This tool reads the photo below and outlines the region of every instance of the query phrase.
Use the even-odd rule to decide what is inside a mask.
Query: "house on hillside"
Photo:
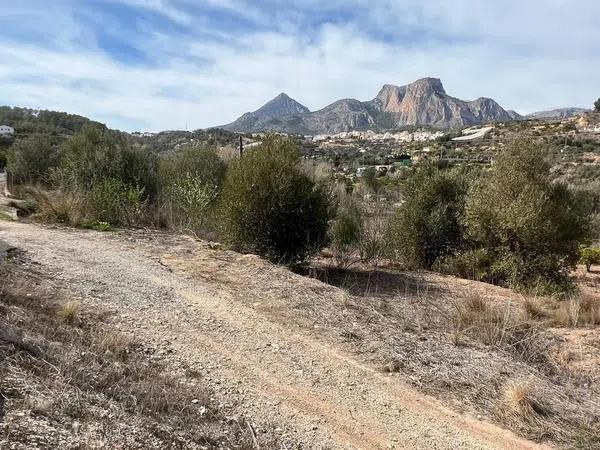
[[[14,135],[14,128],[11,127],[7,125],[0,125],[0,136],[10,136]]]

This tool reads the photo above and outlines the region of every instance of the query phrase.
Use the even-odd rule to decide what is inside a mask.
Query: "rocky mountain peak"
[[[446,95],[446,92],[440,79],[427,77],[428,78],[422,78],[414,82],[407,85],[407,89],[415,90],[415,91],[426,94],[437,93]]]
[[[339,100],[317,111],[311,112],[305,107],[288,96],[282,93],[253,113],[247,113],[231,124],[223,126],[226,129],[246,132],[269,131],[309,134],[324,134],[344,131],[374,129],[389,129],[407,126],[431,126],[441,128],[460,127],[494,121],[512,120],[514,118],[492,99],[481,97],[473,101],[465,101],[447,95],[440,78],[426,77],[403,86],[384,84],[374,100],[363,102],[352,99]]]

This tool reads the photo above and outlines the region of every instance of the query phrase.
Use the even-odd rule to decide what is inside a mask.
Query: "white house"
[[[0,136],[14,135],[14,128],[11,127],[6,125],[0,125]]]

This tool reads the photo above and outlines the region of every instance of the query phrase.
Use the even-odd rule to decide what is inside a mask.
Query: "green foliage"
[[[87,221],[82,224],[81,226],[82,228],[104,232],[109,232],[114,230],[110,223],[97,220],[90,220],[92,221]]]
[[[594,103],[594,111],[596,112],[600,112],[600,98],[598,98]]]
[[[11,148],[7,160],[7,169],[13,175],[16,182],[21,183],[48,183],[52,171],[58,167],[60,160],[60,150],[55,140],[41,136],[36,136],[31,138],[16,141]]]
[[[68,184],[79,187],[85,190],[93,188],[97,184],[106,179],[117,179],[122,180],[123,170],[122,160],[123,154],[123,149],[126,145],[125,140],[116,133],[93,126],[85,126],[82,131],[65,142],[62,165],[64,179]]]
[[[8,160],[8,150],[3,148],[0,148],[0,171],[3,171],[5,168],[7,164]]]
[[[53,111],[38,111],[30,109],[16,107],[0,106],[0,123],[9,125],[15,128],[17,134],[21,136],[31,136],[37,134],[42,134],[48,136],[56,136],[71,135],[80,131],[86,125],[92,124],[97,127],[106,128],[103,124],[98,123],[81,116]]]
[[[197,146],[189,146],[176,153],[163,158],[160,165],[160,177],[164,186],[168,186],[172,183],[177,183],[179,178],[185,178],[189,176],[199,179],[203,183],[208,186],[215,186],[219,188],[222,186],[226,170],[226,166],[213,149],[205,146],[199,145]]]
[[[406,202],[398,211],[392,225],[391,233],[397,257],[408,266],[424,268],[431,268],[438,259],[454,253],[465,246],[463,219],[465,200],[472,176],[461,169],[441,170],[431,165],[420,166],[408,179],[405,188]]]
[[[133,186],[138,186],[143,189],[144,197],[150,200],[155,199],[159,191],[159,177],[158,173],[159,161],[158,156],[152,151],[144,147],[137,145],[128,145],[121,146],[121,180],[126,184]]]
[[[577,262],[579,242],[587,235],[587,211],[583,202],[563,185],[550,183],[549,173],[550,165],[545,161],[543,149],[528,141],[517,141],[499,156],[488,173],[477,182],[467,200],[465,219],[468,235],[474,248],[483,249],[490,255],[488,266],[479,268],[500,282],[505,282],[515,287],[535,287],[541,282],[564,288],[568,283],[568,271]]]
[[[594,264],[600,264],[600,247],[593,247],[581,246],[579,254],[580,256],[580,263],[585,265],[587,272],[591,272],[591,266]]]
[[[215,185],[209,185],[199,177],[193,175],[188,172],[176,179],[168,188],[168,194],[176,208],[180,210],[179,219],[179,227],[185,230],[190,230],[196,233],[203,231],[213,205],[218,195],[218,187]]]
[[[159,170],[164,202],[163,208],[170,210],[169,224],[179,229],[191,231],[196,234],[212,234],[214,227],[214,207],[222,186],[226,170],[226,165],[213,150],[205,146],[198,145],[186,147],[177,153],[162,158]]]
[[[228,171],[222,194],[221,205],[221,213],[224,239],[238,249],[263,255],[273,261],[288,263],[295,263],[303,260],[321,246],[327,239],[327,226],[330,215],[329,201],[323,190],[314,184],[298,167],[299,155],[297,147],[291,140],[275,136],[268,136],[260,147],[248,150],[243,157],[235,161]]]
[[[331,222],[329,231],[330,245],[335,263],[339,268],[346,269],[359,260],[359,244],[361,239],[363,226],[363,217],[361,212],[354,204],[346,205],[339,208],[336,218]]]
[[[158,158],[154,153],[140,146],[132,146],[125,137],[120,134],[95,126],[85,125],[81,131],[65,143],[61,167],[57,181],[67,190],[80,193],[86,200],[86,214],[90,220],[97,220],[116,225],[131,225],[143,219],[146,205],[158,195]]]
[[[138,221],[143,215],[146,205],[143,189],[135,186],[129,185],[116,178],[109,178],[97,181],[87,195],[93,220],[101,221],[116,225],[122,224],[130,226]]]

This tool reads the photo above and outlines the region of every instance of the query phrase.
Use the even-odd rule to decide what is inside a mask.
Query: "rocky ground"
[[[199,435],[182,435],[183,442],[215,447],[251,446],[261,448],[536,448],[547,442],[569,447],[593,448],[598,442],[598,378],[594,369],[582,363],[587,373],[572,363],[597,350],[598,330],[589,326],[575,331],[588,334],[586,339],[573,338],[582,351],[565,358],[552,358],[554,350],[565,355],[567,338],[555,332],[540,319],[533,319],[519,340],[481,339],[482,321],[466,322],[465,312],[479,311],[475,298],[485,298],[508,314],[523,307],[509,290],[426,273],[400,273],[390,270],[342,273],[316,268],[310,274],[324,281],[299,275],[250,255],[242,255],[181,236],[153,231],[102,233],[4,221],[0,223],[0,240],[15,253],[13,266],[18,279],[31,279],[45,294],[61,292],[66,301],[78,301],[82,323],[97,322],[133,343],[136,367],[157,367],[170,381],[157,384],[168,394],[174,385],[192,386],[192,390],[174,390],[173,401],[188,416],[202,418],[202,409],[213,411],[212,440],[203,444]],[[155,414],[153,423],[143,422],[138,411],[116,394],[99,406],[104,412],[115,408],[123,413],[125,428],[107,437],[97,429],[110,427],[109,413],[89,413],[96,405],[87,400],[85,411],[65,413],[58,422],[36,413],[22,375],[3,387],[4,411],[0,447],[31,448],[31,441],[14,441],[14,430],[26,429],[39,448],[56,448],[45,436],[42,424],[55,423],[48,435],[85,448],[113,448],[115,436],[127,436],[133,426],[143,438],[136,443],[155,442],[188,448],[167,438],[190,427],[177,419],[176,407],[168,405],[164,422]],[[14,353],[7,354],[16,371],[34,371],[20,363]],[[516,337],[512,322],[503,322],[504,336]],[[51,392],[55,387],[41,377],[34,382]],[[513,403],[507,402],[507,393],[521,393]],[[129,389],[135,399],[146,398],[139,390]],[[515,436],[506,426],[539,443]],[[595,278],[589,281],[592,291],[599,285]],[[91,345],[95,361],[101,353]],[[127,367],[128,361],[117,359],[118,365]],[[124,440],[120,448],[135,448]]]

